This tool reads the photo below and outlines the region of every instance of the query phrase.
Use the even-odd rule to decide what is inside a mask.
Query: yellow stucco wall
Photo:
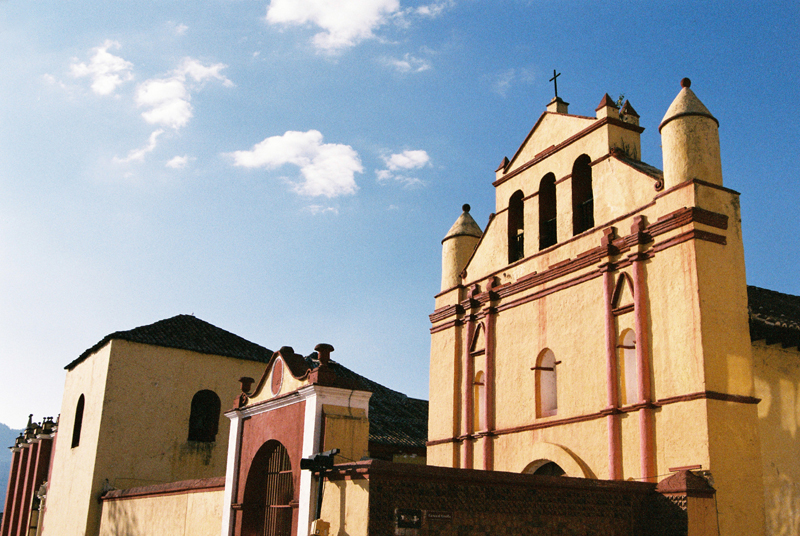
[[[94,471],[96,461],[95,456],[99,443],[103,418],[103,408],[111,346],[107,344],[90,358],[80,363],[67,373],[56,442],[45,515],[43,519],[43,534],[47,536],[76,535],[92,534],[92,528],[96,531],[100,508],[98,501],[99,493],[104,478]],[[76,405],[81,394],[86,398],[79,446],[72,448],[71,444],[75,419]]]
[[[241,389],[237,379],[243,376],[260,377],[265,365],[261,363],[117,340],[113,340],[68,372],[44,527],[44,536],[94,535],[98,533],[100,517],[98,498],[104,487],[120,489],[192,479],[225,476],[229,422],[222,414],[232,406]],[[212,443],[187,442],[192,397],[203,389],[213,390],[222,402],[216,441]],[[83,431],[79,448],[69,449],[75,401],[81,392],[86,396]]]
[[[103,502],[99,536],[218,536],[220,532],[224,491],[220,490],[115,500]]]
[[[796,348],[782,348],[780,344],[766,345],[762,340],[753,344],[755,395],[762,400],[758,406],[758,427],[761,443],[761,464],[763,472],[767,534],[794,536],[800,535],[800,442],[797,437],[800,433],[800,351]]]
[[[364,479],[348,480],[326,481],[324,485],[321,513],[321,519],[330,523],[329,536],[343,535],[352,536],[367,536],[368,532],[369,510],[369,480]]]
[[[343,463],[349,461],[358,461],[369,454],[368,444],[369,432],[369,422],[364,409],[330,405],[325,404],[322,409],[324,422],[323,428],[324,432],[322,452],[335,448],[339,448],[340,452],[335,458],[334,463]]]
[[[120,489],[157,483],[221,476],[225,474],[229,421],[222,413],[231,407],[241,390],[237,378],[260,373],[265,365],[261,363],[122,341],[113,341],[113,354],[104,410],[108,425],[98,452],[97,470],[105,472],[113,487]],[[221,398],[221,405],[218,432],[214,443],[187,442],[191,401],[196,392],[205,389],[212,390]],[[153,419],[158,421],[158,435],[154,435]]]

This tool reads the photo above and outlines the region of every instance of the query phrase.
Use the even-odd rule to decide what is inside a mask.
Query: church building
[[[659,125],[664,171],[642,161],[640,118],[629,101],[619,107],[605,94],[592,116],[569,114],[567,102],[554,97],[513,156],[503,158],[494,175],[495,210],[482,230],[466,206],[442,241],[442,277],[431,318],[430,401],[416,400],[367,379],[332,359],[333,345],[320,344],[303,356],[287,345],[274,352],[187,314],[107,336],[69,364],[60,418],[30,425],[13,447],[14,461],[0,536],[148,536],[152,535],[235,536],[451,536],[455,534],[534,535],[763,536],[800,535],[800,298],[746,285],[739,193],[723,184],[718,122],[685,80]]]
[[[745,535],[772,534],[797,533],[798,442],[785,429],[797,430],[800,299],[746,286],[739,194],[723,185],[717,120],[695,94],[687,78],[660,123],[664,171],[642,162],[639,117],[629,101],[620,108],[605,94],[592,117],[568,114],[568,104],[556,96],[513,156],[501,161],[493,183],[497,208],[483,231],[472,219],[468,204],[443,241],[442,283],[431,318],[429,465],[613,480],[659,481],[679,469],[689,469],[715,486],[720,535]],[[788,323],[777,327],[774,314],[781,307]]]

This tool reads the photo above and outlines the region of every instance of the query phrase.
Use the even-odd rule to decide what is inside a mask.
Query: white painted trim
[[[223,503],[221,536],[233,536],[235,525],[232,513],[233,496],[237,489],[238,485],[238,471],[241,448],[241,430],[242,418],[239,411],[234,410],[225,414],[231,421],[229,435],[228,448],[226,466],[226,476]]]
[[[319,453],[322,448],[322,406],[328,404],[363,409],[368,417],[369,402],[372,392],[353,390],[321,386],[312,384],[300,389],[297,393],[306,401],[303,440],[302,445],[302,457],[307,458]],[[313,519],[316,496],[316,486],[310,471],[303,471],[301,475],[298,520],[296,536],[308,536]]]
[[[313,387],[309,390],[304,388],[305,409],[301,455],[304,459],[318,453],[317,438],[319,434],[318,424],[322,420],[317,418],[318,411],[317,394]],[[296,536],[305,536],[309,534],[313,514],[311,507],[314,488],[311,471],[301,471],[298,512],[298,523],[296,529]]]
[[[294,392],[253,406],[227,412],[225,416],[231,419],[222,520],[222,529],[221,536],[232,536],[234,529],[233,517],[231,511],[233,494],[238,485],[238,469],[241,450],[241,428],[243,419],[282,408],[305,401],[301,458],[307,458],[319,453],[322,447],[322,405],[333,405],[363,409],[368,418],[370,392],[309,384]],[[316,487],[310,471],[301,471],[296,536],[308,536],[312,520]]]

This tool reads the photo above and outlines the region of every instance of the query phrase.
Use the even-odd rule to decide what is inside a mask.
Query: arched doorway
[[[263,444],[253,459],[246,481],[242,511],[242,527],[241,536],[291,536],[294,532],[292,526],[293,510],[291,504],[294,494],[294,486],[290,460],[286,449],[279,441],[271,440]]]

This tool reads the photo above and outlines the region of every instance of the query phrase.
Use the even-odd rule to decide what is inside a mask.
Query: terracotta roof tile
[[[767,344],[781,343],[783,347],[796,347],[800,350],[800,296],[795,296],[753,286],[748,286],[748,304],[750,333],[752,341],[765,340]]]

